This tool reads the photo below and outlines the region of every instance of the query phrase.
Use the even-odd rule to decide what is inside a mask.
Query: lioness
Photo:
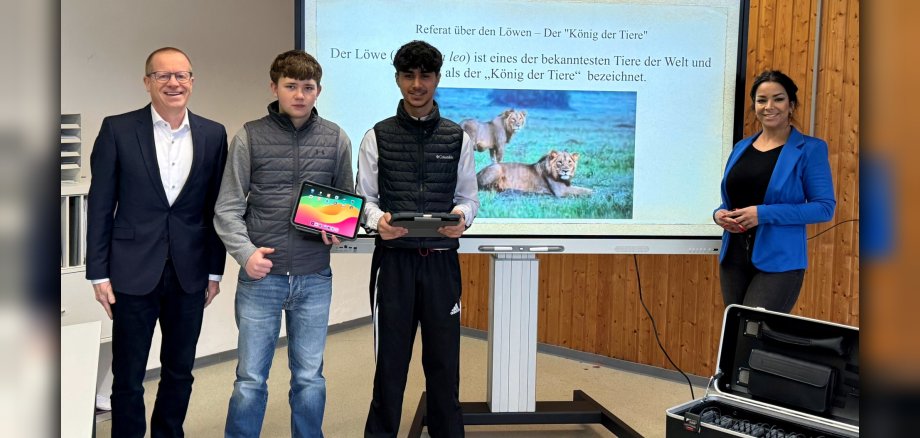
[[[509,191],[518,191],[527,193],[550,194],[557,197],[586,196],[593,194],[591,189],[571,185],[571,181],[575,176],[579,154],[566,151],[558,152],[553,150],[533,164],[515,163],[494,163],[487,166],[477,173],[477,181],[479,190],[489,190],[498,192]]]
[[[461,127],[472,139],[478,152],[489,150],[491,159],[495,164],[502,161],[505,147],[513,135],[525,125],[527,115],[526,111],[516,111],[512,108],[504,111],[489,122],[480,122],[474,119],[466,119],[461,122]]]

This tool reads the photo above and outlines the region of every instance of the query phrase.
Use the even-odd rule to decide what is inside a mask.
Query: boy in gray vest
[[[354,185],[351,164],[351,142],[339,126],[320,117],[314,106],[321,89],[322,69],[314,57],[302,51],[294,50],[277,55],[270,70],[272,92],[277,100],[268,105],[268,114],[263,118],[246,123],[233,139],[215,211],[215,226],[228,251],[240,265],[235,307],[239,331],[237,376],[230,401],[225,431],[226,437],[255,437],[260,435],[268,396],[267,379],[280,329],[281,313],[285,311],[291,376],[290,400],[292,437],[320,437],[325,403],[325,381],[322,372],[332,284],[329,245],[339,243],[335,236],[313,235],[296,230],[289,222],[303,179],[349,191]]]
[[[416,329],[421,324],[423,343],[423,366],[426,378],[428,431],[432,437],[458,437],[464,434],[459,397],[459,353],[461,281],[458,254],[459,238],[475,218],[479,205],[471,139],[456,123],[440,117],[438,106],[433,97],[439,81],[443,57],[436,48],[422,41],[413,41],[401,47],[394,57],[395,78],[403,98],[397,106],[396,115],[378,123],[363,138],[360,148],[357,192],[367,197],[364,225],[378,232],[372,266],[370,289],[376,341],[376,369],[372,401],[365,428],[366,437],[395,437],[399,429],[403,397]],[[428,238],[406,237],[406,228],[390,225],[391,214],[400,212],[455,213],[462,217],[459,225],[439,228],[441,237]]]

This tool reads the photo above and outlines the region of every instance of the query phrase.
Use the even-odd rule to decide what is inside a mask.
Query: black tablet
[[[303,181],[297,204],[293,210],[291,222],[296,229],[319,234],[322,231],[337,236],[342,239],[351,240],[356,239],[365,202],[365,198],[354,193],[308,181]]]
[[[449,213],[410,213],[398,213],[392,214],[390,225],[408,229],[408,234],[404,237],[447,237],[437,231],[438,228],[445,226],[454,226],[460,223],[460,215]]]

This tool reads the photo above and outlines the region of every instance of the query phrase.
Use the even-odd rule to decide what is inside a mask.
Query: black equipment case
[[[732,305],[725,310],[716,374],[711,377],[704,397],[666,410],[666,438],[715,437],[818,438],[859,437],[859,328],[755,308]]]

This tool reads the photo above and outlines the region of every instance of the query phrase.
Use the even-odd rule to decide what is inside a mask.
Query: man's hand
[[[95,292],[95,298],[102,306],[111,320],[113,317],[111,307],[116,301],[114,293],[112,289],[111,282],[104,282],[97,284],[93,284],[94,294]]]
[[[327,245],[337,245],[341,243],[341,241],[334,235],[328,235],[325,231],[321,231],[321,234],[323,242]]]
[[[206,292],[206,296],[205,309],[212,301],[220,292],[219,282],[217,281],[209,280]]]
[[[383,240],[390,240],[402,237],[408,233],[408,229],[401,227],[391,226],[389,223],[392,217],[392,215],[388,212],[382,216],[378,222],[377,228],[378,232]]]
[[[439,233],[451,238],[459,238],[463,233],[466,229],[465,215],[460,211],[454,211],[453,214],[457,214],[460,216],[460,220],[458,224],[454,226],[444,226],[438,228]]]
[[[275,252],[274,248],[259,247],[248,259],[244,268],[247,275],[251,278],[257,280],[264,278],[270,271],[273,265],[272,261],[265,257],[266,255]]]

